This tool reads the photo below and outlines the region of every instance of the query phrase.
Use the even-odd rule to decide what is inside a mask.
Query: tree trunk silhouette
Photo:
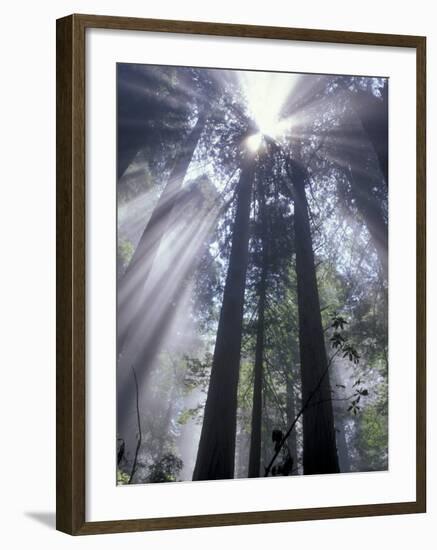
[[[145,292],[145,287],[160,245],[164,236],[169,228],[172,211],[180,196],[183,182],[205,123],[205,114],[201,113],[194,127],[176,161],[168,181],[145,228],[130,262],[118,286],[117,299],[117,341],[118,353],[120,353],[125,345],[131,328],[136,324],[143,313]]]
[[[260,209],[262,229],[262,264],[259,288],[257,332],[255,354],[253,397],[249,460],[248,477],[260,477],[261,440],[262,420],[262,400],[263,370],[265,330],[265,310],[268,262],[268,239],[264,195],[261,189],[260,196]]]
[[[246,153],[244,158],[238,187],[235,219],[233,228],[231,250],[215,346],[210,380],[193,480],[222,479],[234,478],[234,471],[236,426],[237,400],[241,345],[245,286],[248,257],[250,206],[255,165],[253,155]]]
[[[263,368],[264,340],[265,291],[265,276],[261,283],[264,287],[261,287],[258,308],[258,315],[257,332],[255,356],[254,375],[253,400],[251,427],[251,432],[248,477],[260,477],[261,437],[262,411],[262,390]]]
[[[362,217],[372,239],[385,279],[387,279],[388,273],[388,230],[387,223],[384,217],[380,202],[374,194],[372,188],[372,180],[367,174],[354,169],[352,164],[349,168],[351,183],[351,191],[357,208]]]
[[[311,400],[312,403],[321,402],[316,406],[310,406],[303,412],[303,462],[304,474],[314,474],[337,473],[339,469],[334,424],[329,376],[323,329],[322,324],[310,225],[308,205],[305,190],[307,177],[304,168],[298,163],[290,159],[289,165],[291,169],[294,194],[294,213],[298,307],[299,327],[299,340],[302,386],[302,400],[304,404],[319,383],[320,385]]]
[[[286,386],[287,397],[286,400],[287,426],[291,425],[295,418],[297,413],[296,407],[296,403],[293,384],[293,377],[290,369],[287,373]],[[298,467],[297,444],[297,440],[296,429],[293,429],[288,439],[288,447],[291,455],[293,459],[293,472],[291,475],[298,472],[296,470]]]
[[[136,410],[138,430],[138,434],[136,447],[134,457],[133,463],[128,483],[130,484],[132,483],[137,469],[138,459],[138,455],[141,447],[142,441],[142,434],[141,417],[139,405],[139,392],[137,376],[134,368],[132,368],[136,391]]]

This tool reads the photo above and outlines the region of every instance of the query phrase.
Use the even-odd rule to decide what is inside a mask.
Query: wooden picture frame
[[[425,37],[412,36],[210,23],[86,15],[71,15],[57,21],[57,200],[57,421],[57,529],[73,535],[280,522],[415,513],[426,511],[426,373],[425,368],[426,324],[426,249],[426,43]],[[89,28],[126,30],[159,33],[170,33],[298,41],[406,48],[416,50],[416,78],[417,124],[416,137],[417,255],[416,274],[417,278],[416,441],[416,499],[409,502],[250,512],[86,522],[85,443],[86,415],[85,376],[86,371],[85,348],[86,279],[85,270],[86,247],[85,216],[86,197],[85,186],[86,149],[85,144],[85,32]]]

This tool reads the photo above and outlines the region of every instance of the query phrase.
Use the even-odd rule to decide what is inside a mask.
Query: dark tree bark
[[[293,378],[291,370],[287,373],[287,382],[286,386],[287,396],[286,404],[287,420],[287,425],[290,426],[294,420],[297,414],[296,405],[293,383]],[[297,442],[296,429],[293,429],[288,439],[288,447],[291,455],[293,459],[293,468],[294,472],[292,474],[297,472],[296,470],[298,466],[297,446]]]
[[[294,214],[296,249],[296,266],[299,324],[299,340],[302,386],[302,400],[304,404],[315,389],[319,386],[303,414],[303,462],[304,474],[314,474],[337,473],[339,470],[331,395],[328,367],[321,316],[310,225],[308,205],[305,190],[307,177],[304,168],[295,161],[290,160],[291,175],[294,189]],[[320,403],[316,406],[311,406],[311,403]]]
[[[217,334],[210,380],[193,480],[224,479],[234,478],[237,399],[241,345],[244,299],[248,254],[250,207],[255,165],[253,154],[245,154],[237,194],[237,204],[232,236],[231,251]]]
[[[138,431],[138,435],[134,458],[132,468],[129,479],[128,483],[130,484],[132,483],[137,469],[138,455],[141,447],[142,441],[142,436],[141,417],[139,405],[139,393],[138,382],[136,374],[135,369],[132,369],[133,374],[135,383],[136,391],[136,408]]]
[[[248,478],[260,477],[261,438],[262,422],[262,401],[263,371],[265,332],[265,310],[268,264],[268,239],[264,195],[261,189],[260,196],[260,209],[262,229],[262,264],[259,288],[257,332],[255,354],[253,397],[252,415],[251,424],[251,434],[249,459]]]
[[[117,295],[117,340],[118,352],[120,353],[125,345],[131,328],[136,325],[143,314],[146,283],[156,257],[161,242],[169,227],[172,213],[174,206],[180,197],[182,184],[201,134],[205,123],[205,115],[201,114],[177,159],[169,179],[145,228],[131,260],[119,284]]]
[[[260,477],[261,439],[262,415],[262,393],[264,342],[265,291],[265,276],[261,283],[264,287],[261,287],[258,308],[258,314],[257,333],[255,357],[254,374],[253,401],[251,425],[251,433],[249,459],[248,477]]]

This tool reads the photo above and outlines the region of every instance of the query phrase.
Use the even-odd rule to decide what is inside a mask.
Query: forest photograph
[[[381,76],[307,74],[118,63],[116,71],[117,107],[117,233],[116,237],[117,303],[116,386],[117,432],[114,436],[115,463],[114,474],[117,485],[384,471],[388,469],[388,368],[388,79]]]

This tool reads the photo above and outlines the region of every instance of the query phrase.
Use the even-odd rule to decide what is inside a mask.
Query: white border
[[[415,242],[415,170],[416,78],[415,51],[405,48],[375,47],[180,35],[160,33],[88,29],[86,33],[87,176],[87,300],[86,383],[87,415],[86,438],[86,520],[91,521],[204,514],[411,501],[415,499],[415,334],[416,309]],[[294,477],[277,479],[216,481],[116,487],[114,475],[115,393],[115,257],[115,191],[115,62],[128,62],[304,72],[379,75],[390,77],[390,160],[389,233],[390,237],[389,332],[390,351],[389,450],[390,468],[388,472]]]

